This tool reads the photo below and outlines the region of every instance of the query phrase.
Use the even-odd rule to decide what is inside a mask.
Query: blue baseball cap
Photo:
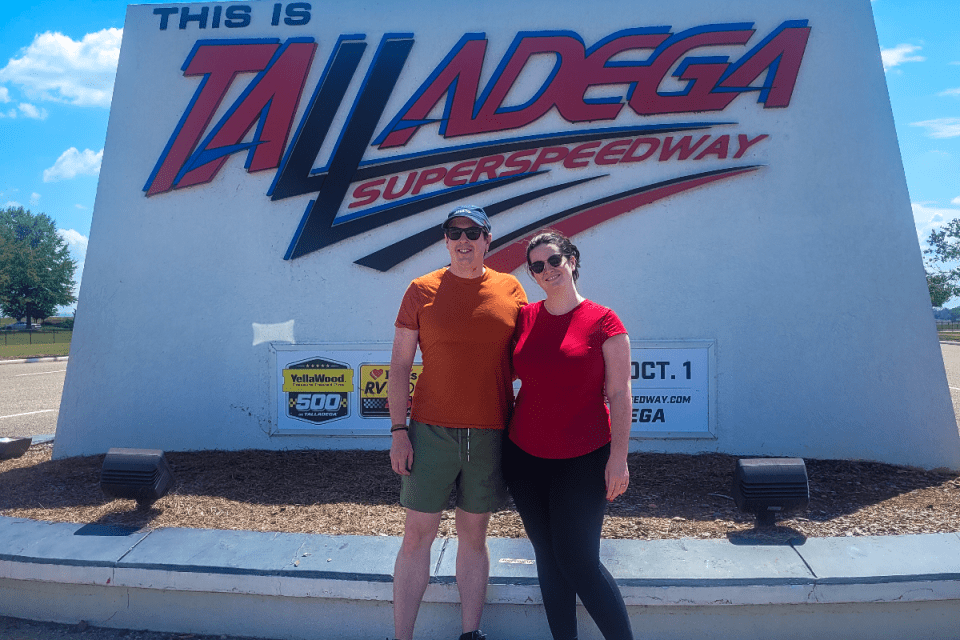
[[[491,229],[489,218],[483,209],[479,207],[470,205],[457,206],[458,207],[448,214],[446,221],[442,224],[442,228],[446,229],[450,221],[455,218],[462,217],[467,218],[474,222],[488,233]]]

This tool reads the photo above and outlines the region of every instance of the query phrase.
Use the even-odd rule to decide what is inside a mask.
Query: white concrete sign
[[[960,441],[941,360],[868,0],[751,0],[723,3],[689,0],[655,4],[600,0],[450,2],[357,0],[349,2],[233,2],[130,6],[127,17],[55,449],[58,457],[128,446],[171,450],[388,446],[388,436],[322,434],[324,423],[283,435],[275,392],[278,345],[389,343],[401,295],[411,279],[448,263],[438,224],[458,202],[485,206],[494,227],[489,266],[518,274],[533,300],[541,293],[523,273],[525,239],[546,226],[571,234],[582,252],[581,293],[616,310],[635,341],[709,350],[710,371],[694,367],[694,355],[655,355],[674,377],[689,360],[692,380],[711,389],[689,393],[698,426],[661,430],[656,410],[674,409],[669,387],[634,393],[669,401],[635,403],[641,437],[633,446],[649,450],[868,459],[923,466],[960,468]],[[333,412],[312,395],[303,414]]]

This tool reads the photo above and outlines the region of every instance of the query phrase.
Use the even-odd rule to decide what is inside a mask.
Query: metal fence
[[[40,330],[27,330],[23,331],[5,330],[0,330],[0,336],[2,334],[3,346],[68,343],[71,341],[73,331],[68,329],[47,328]]]

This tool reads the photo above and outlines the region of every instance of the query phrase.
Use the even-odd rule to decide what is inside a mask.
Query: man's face
[[[482,234],[475,240],[470,240],[463,232],[458,240],[445,239],[446,245],[451,258],[451,265],[454,270],[454,274],[469,277],[473,277],[478,270],[482,273],[484,255],[489,247],[492,237],[488,234]],[[452,220],[445,225],[449,228],[467,229],[480,226],[468,218],[459,217]]]

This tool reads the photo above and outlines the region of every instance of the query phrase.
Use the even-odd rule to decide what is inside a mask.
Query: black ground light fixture
[[[32,437],[20,438],[14,438],[4,437],[0,439],[0,460],[12,459],[21,457],[28,449],[32,442]]]
[[[742,511],[756,514],[756,526],[771,526],[775,524],[777,514],[805,509],[809,503],[809,485],[804,461],[799,458],[754,458],[737,460],[732,490],[734,500],[738,508]]]
[[[108,496],[136,500],[139,508],[146,508],[165,495],[174,484],[174,476],[162,450],[119,448],[111,448],[105,457],[100,478],[101,489]]]

